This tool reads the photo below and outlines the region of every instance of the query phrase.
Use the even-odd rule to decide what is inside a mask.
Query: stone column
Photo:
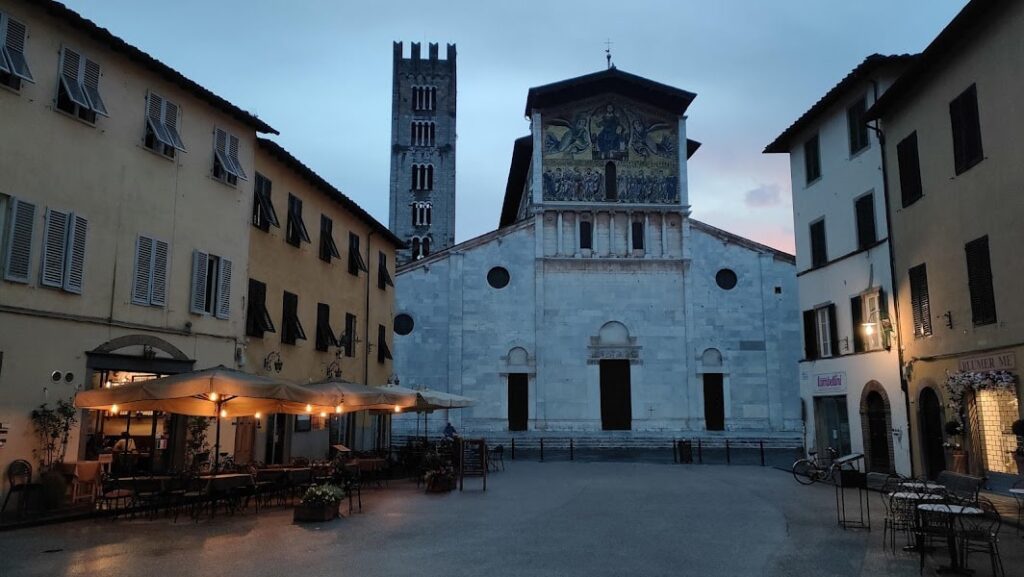
[[[574,214],[574,228],[575,232],[574,239],[574,247],[573,252],[574,256],[578,258],[581,256],[580,249],[580,217],[579,219],[580,212],[576,211],[572,214]]]
[[[663,258],[668,256],[666,251],[667,247],[666,234],[667,236],[666,217],[667,212],[661,212],[661,253]]]
[[[556,255],[561,256],[564,254],[563,249],[563,220],[562,211],[557,211],[557,225],[556,234],[557,244]]]
[[[650,238],[649,227],[650,229],[649,213],[645,211],[644,214],[644,258],[647,258],[651,254],[650,245]]]
[[[614,224],[615,218],[615,210],[609,210],[609,252],[608,256],[615,256],[614,238],[615,230]]]
[[[632,233],[633,221],[633,211],[627,211],[627,224],[626,228],[627,240],[627,248],[626,257],[632,257],[633,251],[633,237]]]

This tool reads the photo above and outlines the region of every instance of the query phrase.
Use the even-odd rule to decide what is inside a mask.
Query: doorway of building
[[[631,430],[631,395],[630,366],[628,360],[600,360],[600,386],[602,430]]]
[[[867,449],[868,457],[867,468],[871,472],[889,473],[893,471],[889,451],[889,408],[886,401],[878,391],[870,391],[865,400],[865,411],[863,416],[866,426],[866,434],[865,445]]]
[[[842,456],[851,453],[851,443],[850,439],[848,413],[845,395],[815,397],[814,403],[817,444],[816,448],[819,454],[819,458],[826,458],[825,448],[831,447],[837,450]]]
[[[282,414],[273,414],[268,416],[267,421],[266,448],[266,464],[283,464],[285,461],[284,448],[284,440],[286,428],[286,415]]]
[[[249,463],[254,460],[254,451],[256,427],[256,421],[254,417],[240,417],[236,419],[234,454],[234,463],[243,464]]]
[[[719,373],[703,373],[705,429],[709,431],[722,431],[725,429],[724,424],[725,416],[723,382],[723,374]]]
[[[523,431],[527,430],[528,418],[528,375],[524,373],[510,373],[508,377],[508,427],[510,431]]]
[[[941,403],[935,391],[930,387],[926,387],[921,390],[919,401],[920,410],[921,434],[923,450],[924,468],[929,479],[933,479],[946,468],[943,432],[943,421]]]

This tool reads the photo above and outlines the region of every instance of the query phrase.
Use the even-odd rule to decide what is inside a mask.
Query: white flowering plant
[[[949,405],[954,418],[963,426],[963,410],[964,396],[968,390],[976,392],[983,389],[996,390],[1015,390],[1017,382],[1017,376],[1007,371],[966,371],[962,372],[954,372],[947,375],[946,387],[949,393]]]
[[[326,484],[314,485],[307,490],[302,499],[302,505],[329,505],[336,504],[343,500],[344,496],[344,491],[338,486],[324,483]]]

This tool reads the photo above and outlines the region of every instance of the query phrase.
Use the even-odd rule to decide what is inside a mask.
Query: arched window
[[[427,226],[431,225],[432,217],[432,204],[428,202],[424,204],[425,223]]]
[[[433,165],[427,165],[425,169],[426,174],[425,183],[425,190],[433,190]]]
[[[436,126],[432,121],[429,125],[429,146],[436,146]]]
[[[421,246],[422,247],[421,251],[423,257],[429,256],[430,252],[430,238],[423,238]]]
[[[605,200],[617,200],[617,184],[616,165],[610,161],[605,164]]]
[[[419,237],[412,237],[411,242],[411,254],[413,259],[421,258],[420,251],[420,241]]]
[[[411,172],[411,190],[419,190],[418,179],[419,169],[419,165],[413,164]]]

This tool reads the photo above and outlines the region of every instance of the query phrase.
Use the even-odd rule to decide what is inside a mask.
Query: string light
[[[320,417],[322,418],[326,418],[327,414],[326,411],[321,411],[320,413]]]
[[[311,404],[307,404],[305,408],[305,410],[307,413],[311,413],[312,412],[312,408]]]
[[[261,418],[261,414],[260,412],[256,412],[254,416],[256,419],[260,419]]]
[[[394,408],[394,412],[396,413],[400,413],[401,411],[401,407],[396,405]]]
[[[335,407],[335,413],[340,414],[343,412],[343,408],[340,404]]]
[[[220,417],[227,417],[227,413],[226,409],[222,409],[220,413]]]
[[[216,402],[218,398],[218,394],[215,392],[211,392],[209,395],[209,400],[212,401]]]
[[[113,404],[111,407],[110,411],[111,413],[116,415],[118,412],[118,406],[117,404]]]

